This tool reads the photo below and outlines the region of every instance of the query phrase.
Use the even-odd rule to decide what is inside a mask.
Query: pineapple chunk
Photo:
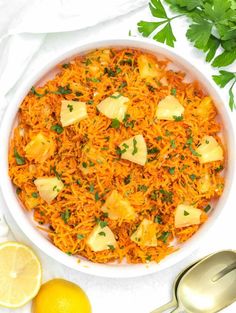
[[[175,213],[175,227],[178,228],[185,227],[187,226],[200,224],[200,219],[202,212],[200,209],[194,208],[196,207],[189,205],[181,204],[177,206]]]
[[[199,182],[200,186],[199,184],[199,189],[201,193],[205,193],[208,192],[209,188],[210,190],[211,182],[209,174],[205,174],[204,176],[200,178]]]
[[[49,204],[51,203],[53,199],[55,199],[64,186],[63,182],[56,177],[43,177],[41,178],[37,178],[34,182],[34,183],[36,186],[39,193],[40,197],[44,200]]]
[[[96,225],[92,231],[89,235],[87,240],[86,242],[92,251],[97,252],[106,250],[110,249],[111,246],[115,247],[113,248],[117,247],[117,243],[114,235],[110,228],[107,226],[103,227],[103,229],[100,225]]]
[[[156,77],[160,76],[159,75],[158,66],[152,58],[145,55],[140,55],[138,58],[138,63],[139,71],[141,78]]]
[[[29,160],[33,160],[43,162],[49,157],[53,155],[54,154],[55,146],[53,140],[47,137],[40,133],[39,133],[26,145],[25,150],[26,156]]]
[[[145,165],[147,158],[147,148],[146,143],[143,136],[141,135],[135,135],[135,136],[130,138],[130,139],[123,141],[119,146],[121,150],[122,154],[121,153],[121,158],[136,163],[140,165]]]
[[[157,246],[156,229],[156,224],[149,220],[145,219],[144,219],[138,227],[136,231],[130,236],[131,240],[138,244],[138,245],[148,247],[153,247]]]
[[[103,114],[107,117],[113,119],[117,119],[121,122],[122,122],[125,116],[127,109],[127,105],[124,103],[126,103],[130,100],[128,98],[121,95],[117,92],[112,95],[113,96],[108,97],[100,102],[97,106],[97,109]]]
[[[214,137],[210,136],[204,136],[199,147],[196,150],[196,152],[200,155],[199,158],[200,163],[204,164],[205,163],[216,161],[223,160],[223,150]]]
[[[104,49],[99,56],[99,60],[102,65],[107,65],[110,61],[110,50],[108,49]]]
[[[197,115],[203,118],[208,118],[210,114],[214,113],[215,112],[215,108],[213,104],[212,99],[209,97],[204,97],[198,106],[196,112]]]
[[[27,196],[25,200],[25,204],[26,208],[30,210],[34,208],[40,204],[40,199],[38,198],[34,198],[31,196]]]
[[[155,115],[157,119],[162,120],[175,120],[175,117],[181,117],[181,116],[184,112],[184,108],[176,98],[175,96],[169,95],[170,96],[166,96],[163,100],[162,99],[159,103],[156,110],[156,114]]]
[[[134,209],[130,204],[128,200],[124,199],[117,191],[118,190],[113,190],[106,200],[105,204],[103,205],[102,210],[104,213],[108,213],[108,217],[112,220],[119,220],[117,219],[124,220],[133,220],[137,217],[136,216]]]
[[[63,127],[71,125],[80,121],[88,117],[87,112],[86,104],[85,102],[73,101],[62,100],[61,103],[62,104],[61,107],[60,119]]]

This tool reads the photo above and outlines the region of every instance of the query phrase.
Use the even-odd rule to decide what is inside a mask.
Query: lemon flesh
[[[41,289],[36,297],[33,302],[32,309],[32,313],[90,313],[92,312],[90,303],[86,295],[82,289],[74,283],[61,279],[54,279],[42,285]]]
[[[32,299],[37,294],[41,284],[41,266],[39,261],[37,257],[32,250],[28,247],[22,244],[15,242],[7,242],[0,245],[0,306],[12,308],[16,308],[20,307],[24,305]]]

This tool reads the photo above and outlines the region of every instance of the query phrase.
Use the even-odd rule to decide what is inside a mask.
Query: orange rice
[[[39,229],[46,231],[52,243],[65,253],[82,256],[94,262],[107,263],[116,260],[120,263],[125,257],[128,263],[144,263],[150,261],[158,262],[177,248],[170,245],[174,238],[180,243],[186,241],[199,229],[200,225],[195,225],[182,228],[175,228],[174,215],[177,205],[181,203],[189,203],[202,210],[201,223],[207,221],[206,207],[221,195],[224,187],[224,179],[220,172],[224,165],[222,161],[201,164],[185,142],[192,137],[192,150],[196,149],[202,137],[206,135],[213,136],[223,146],[217,134],[221,131],[221,125],[216,121],[217,111],[212,103],[211,109],[199,113],[198,107],[206,96],[197,82],[184,82],[184,72],[175,72],[168,69],[168,60],[159,60],[149,54],[133,49],[95,50],[87,55],[79,56],[67,64],[59,65],[59,73],[43,86],[32,89],[22,102],[18,116],[19,121],[11,139],[9,155],[9,173],[19,198],[26,210],[33,210],[34,218],[39,224]],[[118,92],[129,98],[128,109],[128,120],[117,129],[111,127],[111,120],[99,112],[95,107],[104,99],[114,93]],[[115,189],[130,202],[138,216],[134,221],[112,220],[102,213],[101,208],[108,195]],[[143,166],[121,159],[116,149],[122,141],[136,134],[142,134],[145,139],[149,153],[147,163]],[[60,124],[61,99],[82,101],[87,103],[88,117],[80,122],[64,128],[61,134],[51,130],[52,125]],[[116,238],[118,245],[116,249],[94,252],[86,245],[86,239],[96,224],[98,220],[106,221]],[[39,131],[55,143],[55,154],[42,162],[29,161],[25,156],[25,147]],[[184,119],[180,121],[158,121],[154,118],[156,106],[161,99],[173,93],[185,108]],[[48,204],[38,196],[34,180],[39,177],[56,175],[64,182],[64,188],[52,203]],[[156,225],[158,247],[141,247],[129,238],[144,218],[154,221]],[[142,53],[158,64],[159,77],[144,79],[140,77],[137,59]],[[200,181],[208,173],[210,177],[210,186],[208,191],[203,194],[200,190]],[[14,150],[25,160],[22,165],[17,164]],[[86,152],[87,147],[93,148],[93,155]],[[64,94],[57,93],[60,87],[64,88]]]

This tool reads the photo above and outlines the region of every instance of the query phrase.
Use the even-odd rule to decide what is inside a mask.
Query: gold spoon
[[[194,266],[197,262],[195,262],[183,270],[176,278],[173,284],[172,291],[172,300],[169,302],[165,304],[151,312],[152,313],[161,313],[167,310],[168,309],[175,307],[178,305],[177,298],[177,292],[178,286],[183,276],[187,273],[190,268]]]
[[[236,300],[236,251],[222,251],[208,256],[198,262],[187,270],[184,275],[181,275],[181,278],[175,290],[176,291],[175,296],[178,302],[178,307],[171,312],[176,313],[183,311],[190,313],[215,313],[219,311],[232,303]],[[171,307],[169,304],[152,312],[153,313],[160,313]]]

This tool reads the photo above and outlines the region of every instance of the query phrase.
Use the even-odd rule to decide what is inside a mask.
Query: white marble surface
[[[235,202],[235,194],[232,192],[219,221],[214,226],[209,233],[205,241],[199,249],[185,260],[169,269],[144,277],[128,279],[114,279],[100,278],[76,272],[58,264],[38,250],[23,234],[18,228],[13,220],[8,214],[4,202],[0,199],[0,206],[6,214],[8,223],[15,237],[20,241],[30,244],[38,253],[43,264],[44,273],[43,277],[44,281],[54,277],[63,277],[79,284],[87,293],[91,301],[93,309],[93,313],[147,313],[156,307],[170,300],[172,283],[177,274],[186,266],[193,261],[214,251],[225,249],[236,249],[236,234],[235,219],[236,215]],[[37,69],[56,53],[78,45],[85,40],[90,40],[102,38],[111,38],[127,36],[130,29],[133,35],[137,35],[136,28],[136,23],[141,19],[149,19],[149,12],[147,8],[142,8],[130,14],[82,31],[77,31],[65,33],[51,34],[47,35],[45,41],[34,58],[24,75],[28,75],[33,70]],[[176,20],[174,26],[174,30],[178,38],[176,46],[185,57],[193,59],[197,64],[209,77],[213,72],[209,65],[205,64],[203,56],[189,45],[183,34],[185,30],[185,22]],[[222,311],[222,313],[236,313],[236,303]],[[16,313],[30,313],[30,305],[14,311]],[[9,101],[15,89],[19,87],[21,83],[18,83],[8,96]],[[236,114],[228,113],[231,115],[233,123],[236,124]],[[0,309],[0,313],[13,312],[6,309]],[[228,93],[224,92],[225,100]],[[236,128],[234,125],[234,131],[236,135]],[[236,181],[233,187],[235,191]]]

